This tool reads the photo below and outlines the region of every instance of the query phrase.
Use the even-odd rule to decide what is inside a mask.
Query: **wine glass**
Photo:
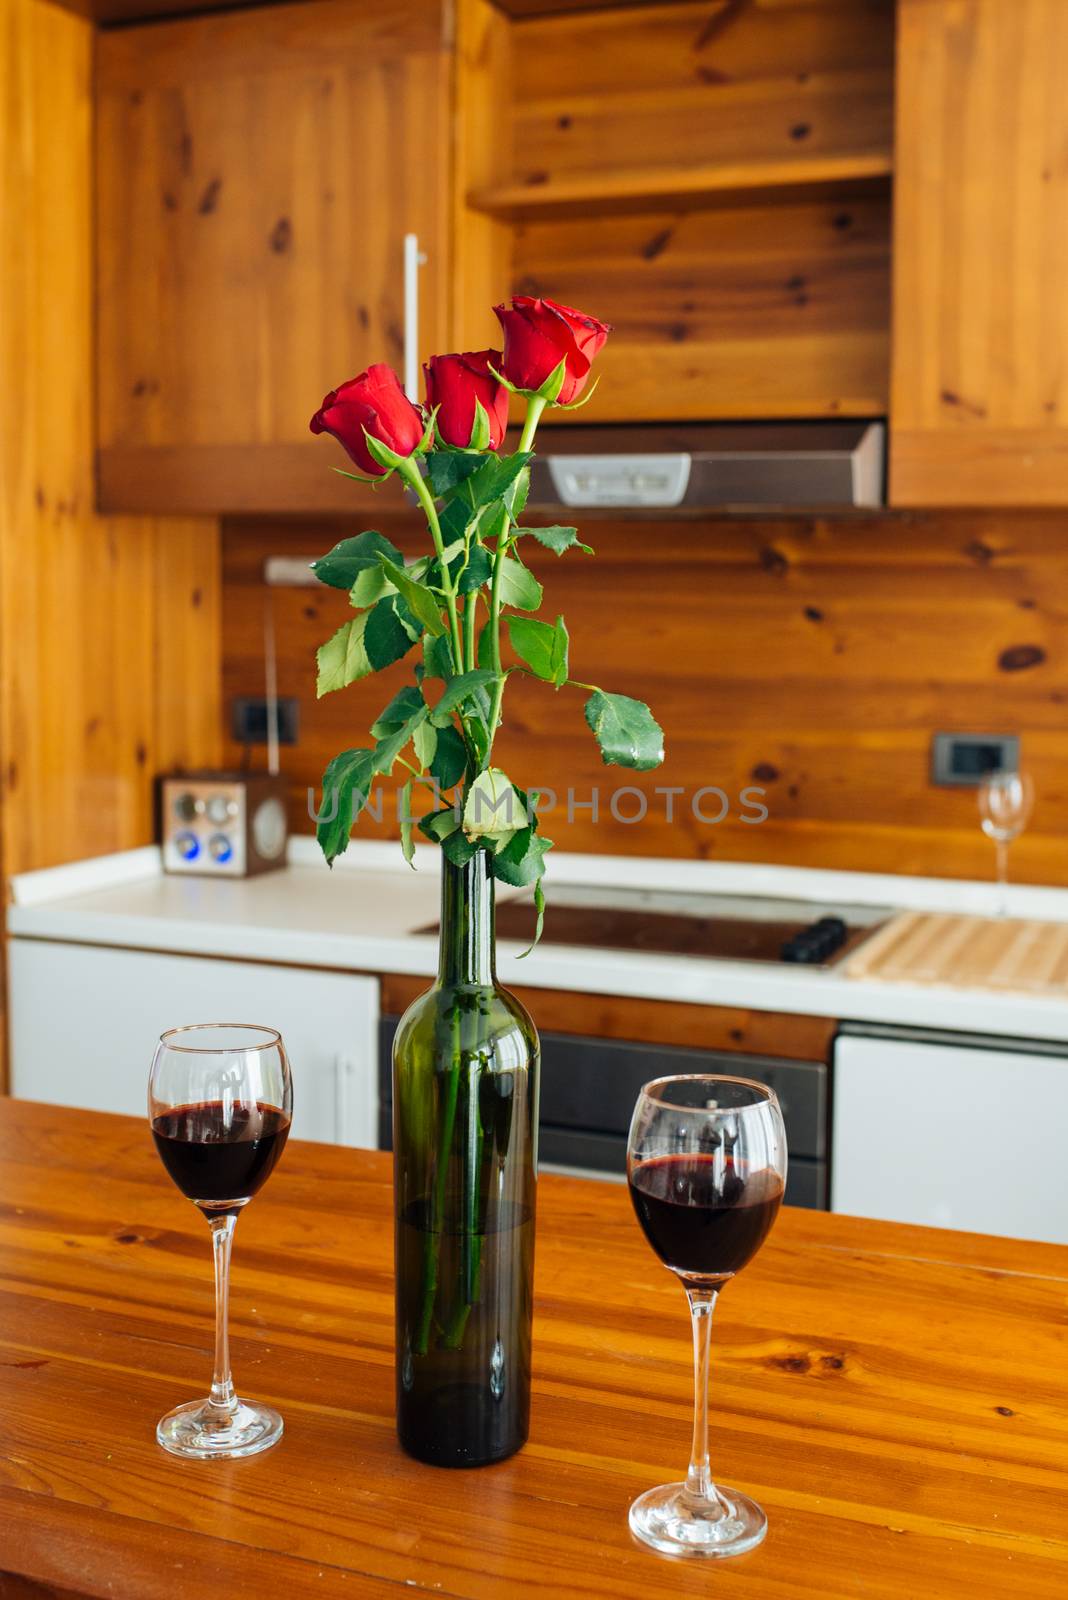
[[[237,1216],[270,1175],[287,1141],[292,1109],[292,1084],[286,1049],[277,1030],[248,1024],[198,1024],[165,1031],[156,1048],[149,1079],[148,1110],[154,1142],[170,1178],[207,1218],[212,1234],[216,1299],[214,1368],[209,1398],[182,1404],[159,1421],[157,1442],[174,1455],[202,1459],[223,1459],[252,1455],[273,1446],[283,1434],[283,1418],[271,1407],[237,1398],[231,1376],[228,1343],[228,1300],[231,1245]]]
[[[1014,770],[994,769],[984,775],[979,786],[978,799],[982,831],[995,842],[997,879],[999,889],[998,916],[1007,915],[1008,853],[1010,843],[1023,832],[1030,818],[1034,800],[1033,784],[1029,774]]]
[[[724,1557],[743,1553],[757,1546],[766,1534],[766,1515],[753,1500],[736,1490],[715,1486],[710,1476],[708,1449],[708,1369],[711,1319],[719,1290],[753,1258],[774,1223],[782,1200],[787,1167],[786,1132],[775,1093],[760,1083],[733,1077],[684,1075],[661,1078],[644,1086],[639,1095],[629,1132],[627,1166],[631,1198],[644,1235],[662,1262],[680,1278],[690,1303],[695,1357],[695,1404],[692,1454],[686,1480],[650,1489],[633,1501],[628,1522],[636,1537],[662,1553],[678,1556]]]

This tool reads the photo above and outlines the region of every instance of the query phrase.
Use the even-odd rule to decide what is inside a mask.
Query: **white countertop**
[[[436,963],[436,936],[414,932],[438,919],[438,849],[417,846],[417,871],[407,868],[396,845],[356,840],[330,872],[312,839],[293,839],[286,869],[243,880],[163,875],[155,847],[15,877],[6,922],[13,937],[229,957],[351,971],[432,974]],[[505,984],[627,995],[1008,1036],[1068,1041],[1068,1000],[1003,992],[849,979],[841,971],[546,945],[522,959],[516,943],[500,942],[497,971]],[[886,907],[992,913],[996,901],[990,884],[747,864],[554,854],[546,883],[550,906],[553,882],[698,892],[780,896]],[[1064,890],[1023,887],[1010,890],[1010,914],[1068,922],[1068,891]]]

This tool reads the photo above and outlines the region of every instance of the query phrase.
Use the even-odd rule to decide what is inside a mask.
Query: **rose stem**
[[[403,476],[415,493],[425,513],[437,556],[441,567],[442,585],[445,592],[454,661],[457,672],[462,672],[464,659],[456,601],[456,592],[445,558],[443,539],[435,503],[413,459],[408,458],[401,470]]]
[[[489,721],[489,748],[486,759],[488,766],[500,715],[505,683],[500,654],[500,585],[503,569],[503,560],[510,542],[503,531],[495,552],[491,583],[490,618],[491,667],[497,675]],[[543,396],[533,395],[528,398],[527,413],[516,453],[523,453],[530,449],[541,416],[548,402]]]

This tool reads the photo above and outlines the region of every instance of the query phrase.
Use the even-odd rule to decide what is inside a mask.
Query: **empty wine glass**
[[[985,774],[979,786],[978,799],[982,831],[995,842],[997,882],[999,888],[998,915],[1003,916],[1007,913],[1008,860],[1009,845],[1024,831],[1030,818],[1034,799],[1033,784],[1029,774],[1014,770],[996,769]]]
[[[148,1110],[155,1146],[171,1179],[208,1220],[212,1235],[216,1297],[215,1357],[209,1398],[181,1404],[158,1423],[157,1442],[172,1454],[200,1459],[224,1459],[255,1454],[275,1444],[283,1433],[283,1418],[271,1407],[237,1398],[231,1376],[228,1343],[228,1298],[231,1245],[237,1216],[270,1175],[287,1141],[292,1110],[292,1086],[288,1058],[280,1035],[273,1029],[246,1024],[199,1024],[169,1030],[159,1039],[149,1078]]]
[[[763,1084],[739,1078],[689,1075],[662,1078],[644,1086],[639,1096],[629,1132],[627,1165],[630,1193],[640,1225],[660,1261],[678,1276],[688,1297],[692,1317],[695,1369],[694,1442],[686,1480],[647,1490],[630,1506],[629,1525],[636,1537],[662,1553],[679,1556],[724,1557],[743,1553],[758,1545],[766,1533],[766,1516],[758,1504],[737,1490],[717,1487],[709,1474],[707,1402],[710,1325],[718,1293],[757,1253],[777,1216],[783,1195],[787,1166],[785,1131],[777,1096]]]

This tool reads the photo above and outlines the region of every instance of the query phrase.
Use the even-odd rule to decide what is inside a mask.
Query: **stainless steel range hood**
[[[562,425],[541,430],[528,500],[531,507],[691,514],[710,511],[807,510],[881,507],[884,501],[886,427],[881,421],[860,421],[650,425]]]

